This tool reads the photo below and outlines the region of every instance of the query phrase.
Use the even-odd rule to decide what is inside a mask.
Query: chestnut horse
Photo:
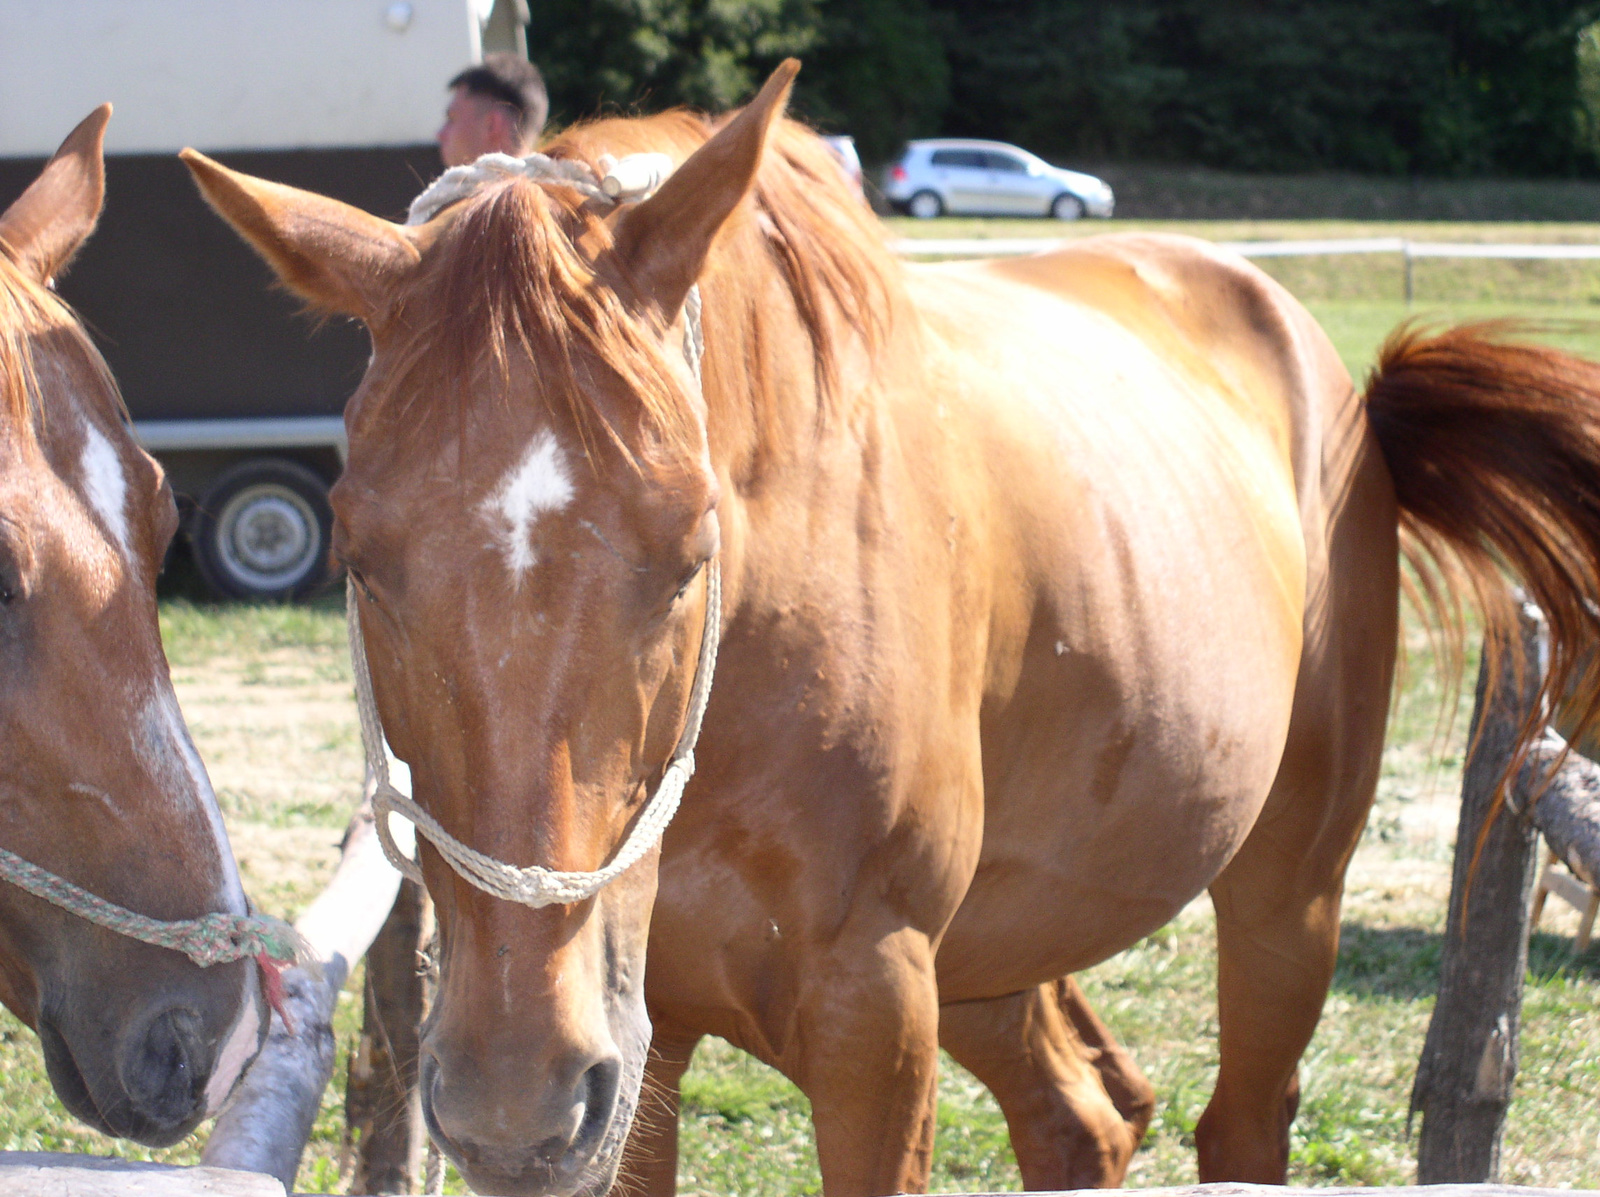
[[[1217,1087],[1196,1132],[1203,1180],[1284,1180],[1299,1062],[1335,967],[1342,881],[1378,778],[1397,637],[1399,522],[1457,564],[1437,584],[1481,588],[1493,622],[1510,616],[1498,562],[1518,572],[1551,617],[1564,679],[1600,591],[1600,368],[1471,329],[1394,340],[1363,397],[1305,309],[1246,261],[1189,238],[1113,235],[1022,260],[902,267],[812,135],[779,119],[795,66],[786,63],[744,112],[717,126],[683,113],[576,126],[526,164],[481,161],[431,220],[408,227],[185,155],[208,199],[313,306],[364,320],[375,356],[347,414],[349,465],[334,494],[337,550],[350,571],[380,718],[436,830],[420,860],[440,918],[442,977],[425,1033],[422,1097],[431,1132],[476,1188],[503,1193],[600,1193],[614,1179],[642,1084],[669,1104],[697,1038],[715,1033],[784,1071],[810,1098],[825,1190],[833,1197],[924,1189],[933,1143],[939,1042],[997,1092],[1029,1187],[1118,1181],[1133,1145],[1062,980],[1147,936],[1209,886],[1217,912],[1221,1042]],[[518,868],[595,871],[617,853],[677,750],[707,633],[721,640],[694,776],[660,848],[590,897],[525,906],[470,885],[435,847],[462,844]],[[626,1191],[671,1192],[676,1134],[671,1117],[640,1120],[626,1153]],[[648,198],[611,203],[616,157],[654,152],[678,165]]]
[[[70,1112],[103,1132],[159,1146],[174,1142],[219,1109],[267,1032],[257,966],[247,960],[201,968],[181,952],[120,935],[21,888],[25,871],[58,895],[69,885],[120,907],[110,921],[162,920],[161,932],[211,913],[236,926],[251,921],[216,801],[179,711],[159,636],[154,582],[177,524],[175,502],[158,465],[137,446],[109,370],[69,309],[48,289],[99,218],[104,191],[102,142],[110,105],[82,122],[32,185],[0,217],[0,664],[7,682],[0,694],[0,938],[0,1001],[38,1032],[52,1084]]]

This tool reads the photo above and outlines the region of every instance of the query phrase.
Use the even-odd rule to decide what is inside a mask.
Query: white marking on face
[[[204,767],[195,749],[170,685],[161,685],[145,706],[135,738],[135,748],[163,791],[174,803],[195,802],[206,820],[216,848],[221,879],[216,899],[223,909],[236,914],[247,914],[247,904],[215,795]]]
[[[242,1003],[239,1017],[217,1057],[216,1064],[206,1087],[206,1113],[208,1117],[219,1113],[247,1065],[256,1055],[260,1029],[261,1004],[255,966],[249,965],[244,971],[245,999]]]
[[[126,556],[129,548],[129,534],[126,508],[127,481],[119,455],[107,437],[92,423],[84,421],[85,436],[80,462],[86,496]]]
[[[511,572],[519,580],[537,560],[529,535],[540,513],[561,510],[572,500],[574,489],[564,456],[552,433],[545,429],[532,440],[516,466],[508,473],[494,492],[480,504],[479,510],[490,525]]]

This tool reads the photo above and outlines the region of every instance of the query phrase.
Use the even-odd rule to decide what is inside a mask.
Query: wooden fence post
[[[1517,1066],[1521,999],[1527,959],[1530,899],[1535,877],[1537,830],[1510,807],[1503,807],[1489,831],[1475,870],[1471,871],[1475,847],[1542,679],[1543,617],[1525,603],[1519,644],[1504,645],[1504,666],[1497,694],[1487,695],[1487,669],[1481,668],[1471,732],[1473,748],[1464,773],[1448,920],[1444,938],[1439,993],[1412,1091],[1411,1110],[1424,1114],[1418,1157],[1418,1183],[1483,1182],[1497,1178],[1504,1123]]]
[[[418,962],[423,930],[425,897],[415,884],[405,880],[388,918],[367,952],[363,1031],[349,1061],[346,1099],[347,1149],[355,1152],[351,1194],[407,1194],[417,1192],[427,1135],[422,1120],[418,1079],[420,1025],[424,1010],[424,980]]]

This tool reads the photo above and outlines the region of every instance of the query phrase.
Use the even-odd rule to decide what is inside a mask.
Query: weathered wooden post
[[[1504,1123],[1517,1066],[1521,999],[1527,959],[1530,899],[1535,875],[1537,832],[1514,799],[1495,816],[1474,869],[1474,851],[1542,680],[1543,619],[1536,609],[1524,604],[1520,644],[1504,644],[1500,683],[1495,694],[1487,694],[1489,646],[1486,642],[1471,730],[1472,749],[1464,774],[1448,920],[1444,941],[1439,993],[1412,1091],[1411,1110],[1424,1114],[1418,1158],[1418,1181],[1423,1184],[1493,1181],[1497,1176]]]

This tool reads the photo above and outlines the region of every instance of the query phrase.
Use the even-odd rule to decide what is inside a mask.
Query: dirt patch
[[[292,918],[327,883],[337,862],[342,831],[359,800],[363,774],[358,722],[348,671],[335,650],[280,649],[242,656],[214,657],[204,663],[173,668],[174,688],[216,789],[247,891],[268,912]]]

